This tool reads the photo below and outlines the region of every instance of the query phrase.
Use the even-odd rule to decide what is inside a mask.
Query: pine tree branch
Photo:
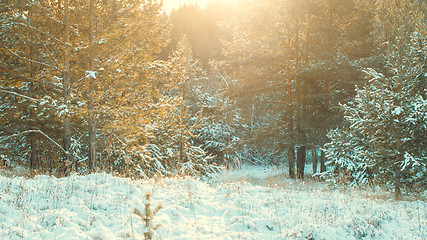
[[[59,24],[60,25],[65,26],[65,23],[62,21],[61,21],[49,16],[48,14],[42,16],[54,22]],[[81,31],[75,27],[70,25],[70,29],[74,31],[76,34],[80,35]],[[42,6],[42,11],[41,13],[45,12],[49,12],[53,10],[52,9],[44,7],[44,9]],[[70,45],[72,44],[63,42],[65,45],[72,46]]]
[[[46,134],[40,130],[29,130],[20,133],[11,135],[4,138],[5,139],[0,139],[0,143],[12,138],[17,137],[28,134],[33,133],[38,133],[45,137],[46,138],[50,141],[63,152],[68,155],[70,153],[67,151],[58,143]],[[78,156],[76,156],[79,160],[83,159]]]
[[[71,45],[69,44],[68,44],[57,38],[46,32],[32,26],[27,23],[23,24],[25,23],[15,23],[17,24],[25,26],[31,29],[32,30],[34,30],[45,35],[54,40],[64,45]]]
[[[342,82],[342,80],[338,81],[330,87],[330,91],[332,91],[336,89]]]
[[[67,151],[66,151],[55,141],[46,134],[43,132],[39,130],[30,130],[19,133],[11,135],[6,137],[5,138],[0,140],[0,142],[3,142],[9,139],[14,137],[18,137],[24,135],[32,133],[38,133],[42,135],[48,139],[50,141],[62,151],[68,154]]]
[[[57,61],[50,50],[47,47],[45,43],[41,40],[39,36],[34,30],[38,30],[38,31],[43,33],[46,34],[42,31],[29,25],[30,24],[26,21],[25,20],[25,25],[30,28],[32,33],[35,35],[36,35],[37,39],[41,42],[44,48],[55,64],[57,69],[59,69],[60,68],[58,63],[57,62]],[[55,40],[57,40],[57,39],[47,34],[48,35],[47,36],[51,37]]]
[[[218,76],[223,80],[227,87],[229,87],[229,84],[225,77],[219,72],[218,71]]]
[[[292,103],[281,101],[265,101],[268,103],[275,104],[288,105]]]
[[[110,134],[115,137],[122,145],[126,146],[126,142],[125,144],[118,136],[113,133]]]
[[[41,102],[41,100],[30,97],[20,94],[19,94],[15,92],[4,90],[0,89],[0,92],[6,93],[14,95],[27,99],[34,101]]]
[[[25,60],[29,62],[31,62],[45,66],[53,68],[57,70],[59,70],[59,69],[52,65],[37,61],[27,58],[21,56],[17,54],[8,48],[4,46],[1,47],[5,48],[8,51],[13,55],[21,59]]]

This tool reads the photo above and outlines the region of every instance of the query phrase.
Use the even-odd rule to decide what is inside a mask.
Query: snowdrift
[[[152,226],[160,225],[154,232],[153,239],[353,239],[423,239],[427,234],[427,204],[423,201],[397,201],[378,198],[370,198],[353,191],[331,190],[318,183],[307,183],[283,179],[273,182],[272,177],[281,172],[273,169],[251,169],[242,171],[227,171],[214,176],[209,180],[202,180],[191,178],[174,178],[140,181],[117,177],[107,174],[94,174],[86,176],[73,175],[66,178],[57,178],[45,176],[37,176],[33,179],[0,177],[0,239],[144,239],[144,232],[148,231],[140,215],[135,214],[135,209],[144,213],[145,193],[151,193],[151,207],[162,206],[152,221]]]

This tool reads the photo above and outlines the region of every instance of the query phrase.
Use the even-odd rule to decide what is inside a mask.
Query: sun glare
[[[170,12],[175,9],[179,8],[181,6],[186,5],[184,4],[191,5],[196,5],[202,8],[206,7],[208,3],[215,2],[219,2],[223,1],[228,3],[235,2],[235,0],[163,0],[163,8],[164,8],[166,12]]]

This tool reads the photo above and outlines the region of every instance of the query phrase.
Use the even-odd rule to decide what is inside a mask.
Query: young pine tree
[[[347,129],[330,131],[329,135],[331,142],[324,146],[330,163],[335,168],[327,173],[336,176],[339,172],[348,176],[355,183],[365,183],[371,181],[390,184],[394,186],[396,198],[401,195],[401,184],[422,189],[426,187],[427,165],[427,154],[426,150],[427,142],[427,94],[425,86],[426,76],[427,42],[426,33],[425,4],[420,5],[415,1],[403,1],[386,0],[377,2],[377,28],[378,43],[382,54],[378,57],[385,62],[385,68],[381,70],[364,69],[368,81],[366,85],[356,89],[356,96],[353,102],[342,106],[345,113],[345,118],[349,126]]]

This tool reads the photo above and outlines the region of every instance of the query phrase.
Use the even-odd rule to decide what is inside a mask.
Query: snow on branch
[[[50,141],[64,153],[68,155],[70,153],[67,151],[58,143],[46,134],[40,130],[29,130],[27,131],[26,131],[19,133],[8,136],[7,135],[4,139],[0,139],[0,143],[12,138],[17,137],[28,134],[33,133],[38,133],[45,137],[46,138]],[[75,156],[79,159],[82,159],[78,156]]]
[[[16,23],[14,24],[18,24],[24,26],[25,26],[31,29],[41,33],[58,42],[64,45],[71,45],[69,44],[68,44],[57,38],[46,32],[34,27],[27,23],[23,24],[25,23]]]
[[[86,78],[91,78],[96,79],[96,73],[98,72],[94,71],[86,71]]]
[[[38,35],[34,30],[38,30],[37,28],[35,28],[31,26],[30,25],[27,21],[25,21],[25,25],[29,27],[34,35],[38,38],[38,40],[42,43],[44,48],[55,64],[58,70],[60,68],[57,61],[53,55],[53,53],[47,48],[46,44],[42,41]],[[44,33],[44,32],[39,30],[41,32]],[[54,38],[55,40],[57,39],[55,38]]]
[[[19,94],[15,92],[4,90],[0,89],[0,92],[6,93],[18,96],[23,98],[28,99],[32,101],[35,101],[42,102],[42,100],[37,99],[30,97],[20,94]]]
[[[1,47],[5,48],[8,51],[13,55],[21,59],[34,63],[49,67],[53,68],[58,70],[58,68],[52,65],[45,63],[37,61],[24,57],[21,56],[17,54],[8,48],[4,46]]]
[[[115,137],[121,144],[125,146],[127,144],[119,138],[116,134],[112,133],[110,134]]]

